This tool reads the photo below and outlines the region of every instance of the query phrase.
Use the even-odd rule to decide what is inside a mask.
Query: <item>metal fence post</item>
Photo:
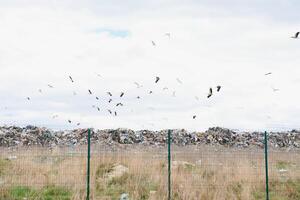
[[[90,198],[90,143],[91,131],[92,130],[88,129],[88,135],[87,140],[88,144],[87,157],[87,190],[86,194],[87,192],[86,200],[89,200]]]
[[[264,142],[265,146],[264,144],[265,150],[265,165],[266,181],[266,200],[269,200],[269,184],[268,169],[268,146],[267,142],[268,142],[267,132],[265,130],[264,137]]]
[[[168,130],[168,200],[171,200],[171,130]]]

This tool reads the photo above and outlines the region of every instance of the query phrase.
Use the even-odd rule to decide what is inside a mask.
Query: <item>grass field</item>
[[[219,148],[204,146],[202,147],[174,147],[172,154],[172,195],[174,200],[184,199],[223,200],[265,200],[265,174],[263,149],[242,149]],[[38,148],[12,150],[8,149],[0,149],[0,199],[7,200],[41,199],[50,200],[66,200],[70,199],[81,200],[85,199],[86,191],[86,148],[76,149],[56,149],[50,150]],[[141,200],[145,199],[158,200],[167,199],[167,153],[166,148],[130,148],[112,151],[94,147],[91,159],[91,199],[118,199],[122,193],[128,193],[131,199]],[[280,151],[270,150],[269,158],[270,194],[272,200],[300,200],[300,151]]]

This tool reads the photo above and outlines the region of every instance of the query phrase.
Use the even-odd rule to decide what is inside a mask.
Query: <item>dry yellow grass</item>
[[[178,147],[173,149],[172,156],[172,191],[173,199],[194,200],[239,200],[264,199],[265,174],[263,149],[248,149],[244,150],[225,148],[206,147]],[[120,149],[115,151],[105,150],[93,146],[91,161],[91,199],[117,199],[122,192],[129,193],[130,199],[152,199],[162,200],[167,199],[167,152],[166,148],[153,149],[147,148]],[[85,199],[86,169],[86,151],[84,147],[80,149],[58,149],[50,150],[38,148],[22,149],[15,150],[1,149],[0,158],[2,166],[0,161],[0,200],[7,191],[16,186],[27,186],[38,190],[47,186],[63,186],[71,191],[70,199],[79,200]],[[270,188],[273,199],[297,200],[300,196],[300,153],[296,151],[270,151],[269,158],[270,162]],[[109,181],[104,174],[117,164],[125,165],[130,170],[121,177]]]

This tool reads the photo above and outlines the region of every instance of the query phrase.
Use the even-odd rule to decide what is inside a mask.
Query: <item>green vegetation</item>
[[[4,171],[6,170],[10,163],[10,161],[5,159],[0,158],[0,176],[4,175]]]
[[[62,187],[52,186],[48,186],[41,189],[36,189],[28,187],[22,186],[14,186],[16,187],[9,188],[6,190],[1,190],[0,193],[0,199],[3,200],[22,200],[26,199],[45,200],[70,200],[71,198],[71,192],[67,189]]]
[[[296,179],[298,180],[289,180],[284,182],[274,181],[270,183],[270,199],[275,200],[299,200],[300,198],[300,179]],[[265,198],[265,191],[263,187],[258,189],[253,193],[253,195],[255,200],[264,200]]]
[[[278,161],[276,164],[276,168],[279,169],[286,169],[290,167],[291,165],[291,163],[284,161]]]

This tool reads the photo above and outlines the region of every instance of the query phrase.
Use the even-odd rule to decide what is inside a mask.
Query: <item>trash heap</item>
[[[87,129],[80,129],[60,131],[55,131],[45,128],[31,126],[27,126],[23,128],[12,126],[9,127],[5,126],[0,128],[0,147],[29,146],[43,146],[47,147],[64,146],[75,146],[87,144]],[[260,132],[237,132],[229,129],[217,127],[213,127],[204,132],[189,132],[183,129],[179,129],[171,130],[172,139],[172,143],[179,146],[194,145],[219,145],[227,147],[237,147],[244,148],[254,146],[263,147],[264,141],[264,133]],[[128,129],[120,129],[92,130],[91,137],[91,142],[108,145],[125,144],[129,145],[138,144],[152,146],[162,146],[167,144],[167,136],[168,130],[155,131],[143,130],[135,131]],[[277,148],[300,148],[300,131],[292,130],[293,131],[281,132],[273,132],[269,133],[269,146]]]

